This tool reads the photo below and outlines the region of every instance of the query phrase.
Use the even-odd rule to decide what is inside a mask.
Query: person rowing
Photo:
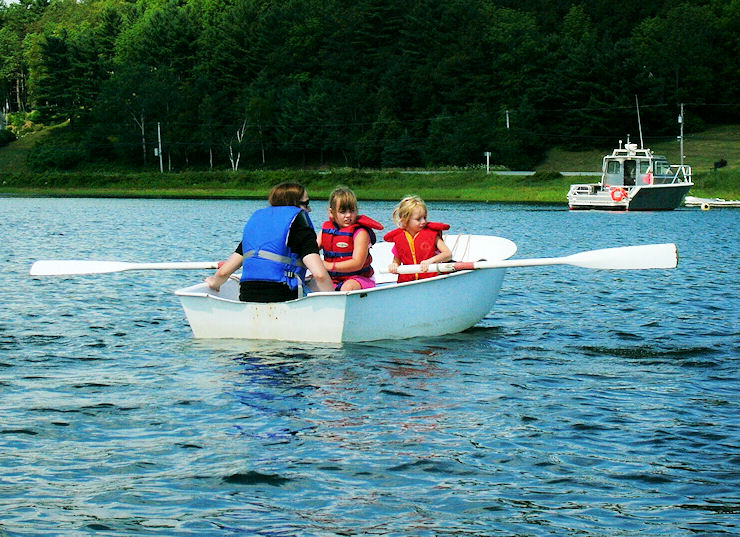
[[[254,211],[244,227],[242,240],[234,252],[217,270],[215,274],[204,279],[210,288],[217,291],[237,269],[242,268],[239,299],[245,302],[281,302],[300,298],[305,292],[307,268],[313,276],[307,283],[312,291],[334,291],[334,286],[320,256],[316,234],[309,216],[310,208],[310,199],[304,186],[298,183],[285,182],[275,186],[271,191],[268,199],[271,206]]]

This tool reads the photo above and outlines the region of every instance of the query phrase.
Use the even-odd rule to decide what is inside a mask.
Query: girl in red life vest
[[[394,211],[393,218],[399,228],[385,235],[383,240],[396,243],[393,249],[394,258],[389,268],[390,273],[397,273],[398,266],[402,264],[421,264],[421,273],[415,274],[399,274],[398,283],[437,276],[438,273],[427,272],[430,264],[435,263],[447,262],[452,258],[452,254],[442,237],[442,232],[450,228],[448,224],[427,221],[427,207],[423,200],[417,196],[408,196],[402,200]]]
[[[345,187],[338,187],[332,192],[329,202],[329,219],[323,225],[317,241],[323,252],[324,263],[337,291],[349,291],[375,287],[374,273],[371,263],[370,247],[377,241],[373,230],[383,230],[383,225],[364,215],[358,215],[357,198],[351,190]]]

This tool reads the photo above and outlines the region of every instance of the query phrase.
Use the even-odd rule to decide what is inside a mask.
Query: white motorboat
[[[475,325],[492,309],[503,281],[506,269],[464,270],[443,274],[438,277],[397,284],[397,275],[385,273],[392,258],[392,243],[379,242],[371,249],[377,284],[376,288],[346,292],[316,292],[292,301],[275,303],[248,303],[238,301],[239,285],[238,277],[228,280],[217,293],[202,283],[176,291],[196,338],[228,338],[326,342],[354,342],[442,335],[459,332]],[[502,237],[474,235],[452,235],[444,237],[456,261],[505,260],[514,255],[517,249],[515,243]]]
[[[572,184],[567,195],[570,210],[589,209],[637,211],[673,210],[679,206],[693,185],[690,166],[684,164],[672,166],[664,156],[654,154],[650,149],[639,148],[633,143],[627,143],[623,148],[620,141],[620,146],[603,159],[601,182],[594,184]]]
[[[716,207],[740,207],[740,200],[727,200],[720,198],[703,198],[691,196],[686,196],[684,200],[684,205],[688,207],[700,207],[705,210]]]

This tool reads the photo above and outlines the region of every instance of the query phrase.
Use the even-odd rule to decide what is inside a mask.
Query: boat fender
[[[627,192],[622,188],[616,187],[611,189],[611,197],[615,202],[619,202],[626,198],[627,196]]]

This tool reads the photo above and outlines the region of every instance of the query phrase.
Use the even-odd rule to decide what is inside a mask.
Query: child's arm
[[[420,263],[422,272],[426,272],[430,264],[437,263],[441,263],[446,262],[452,259],[452,255],[451,251],[444,241],[440,235],[436,242],[436,249],[440,252],[428,259],[423,261]]]
[[[401,264],[401,259],[396,256],[394,256],[393,260],[389,266],[387,270],[391,273],[397,273],[397,269]]]

